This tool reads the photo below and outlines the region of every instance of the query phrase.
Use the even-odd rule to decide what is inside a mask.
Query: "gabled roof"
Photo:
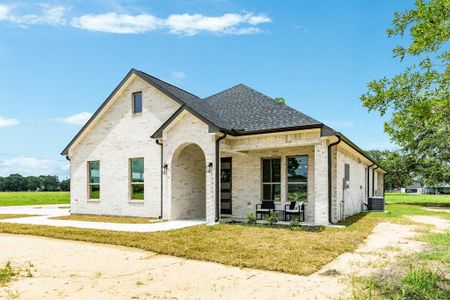
[[[291,130],[313,128],[321,128],[324,124],[284,104],[281,104],[269,97],[243,84],[240,84],[233,87],[203,99],[199,101],[202,105],[201,114],[205,116],[210,122],[214,124],[223,131],[227,132],[233,135],[243,135]],[[166,122],[151,136],[157,138],[162,136],[162,132],[170,122]]]
[[[211,126],[220,129],[222,129],[211,122],[210,119],[215,113],[207,110],[203,105],[202,100],[198,97],[186,91],[141,71],[132,68],[125,77],[101,105],[87,122],[70,142],[61,153],[61,155],[67,155],[69,149],[87,128],[96,118],[104,108],[133,74],[139,77],[153,86],[180,104],[185,108]]]
[[[151,137],[156,138],[161,137],[163,130],[185,109],[209,125],[211,131],[219,131],[226,132],[232,135],[242,135],[314,128],[320,128],[322,136],[339,136],[345,142],[373,162],[369,156],[343,135],[313,118],[302,113],[284,104],[279,103],[273,99],[243,84],[240,84],[208,97],[202,99],[195,95],[146,73],[132,68],[124,79],[119,84],[62,152],[61,155],[67,155],[69,149],[104,108],[130,77],[134,74],[150,84],[180,104],[181,106]]]

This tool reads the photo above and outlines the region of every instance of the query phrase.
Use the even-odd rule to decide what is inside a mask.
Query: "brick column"
[[[329,223],[328,220],[328,154],[327,143],[325,139],[315,144],[314,150],[315,164],[314,170],[315,182],[315,196],[314,223],[316,224],[325,225]]]

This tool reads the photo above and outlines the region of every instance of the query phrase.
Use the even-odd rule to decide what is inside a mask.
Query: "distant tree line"
[[[368,152],[374,160],[380,164],[387,173],[385,177],[385,190],[390,191],[398,190],[402,187],[406,187],[412,183],[418,183],[432,187],[441,185],[449,182],[450,174],[446,175],[442,173],[442,165],[444,162],[436,165],[436,160],[428,160],[425,158],[420,158],[405,151],[401,150],[397,150],[393,151],[389,150],[372,150]]]
[[[70,191],[70,179],[66,179],[61,181],[59,180],[58,176],[45,175],[37,176],[29,176],[25,177],[19,174],[12,174],[6,177],[0,177],[0,191]]]

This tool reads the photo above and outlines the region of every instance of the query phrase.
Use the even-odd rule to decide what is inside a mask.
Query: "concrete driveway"
[[[143,224],[112,223],[100,222],[75,221],[67,220],[54,220],[49,218],[53,217],[70,215],[69,208],[60,208],[68,205],[57,205],[20,206],[14,206],[0,207],[0,214],[22,214],[39,215],[35,216],[1,220],[0,222],[10,223],[53,226],[82,228],[106,230],[137,232],[151,232],[172,230],[203,224],[206,222],[202,220],[179,220],[155,223]]]

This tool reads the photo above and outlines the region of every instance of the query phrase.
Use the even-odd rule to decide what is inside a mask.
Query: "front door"
[[[232,214],[232,158],[221,158],[221,214]]]

